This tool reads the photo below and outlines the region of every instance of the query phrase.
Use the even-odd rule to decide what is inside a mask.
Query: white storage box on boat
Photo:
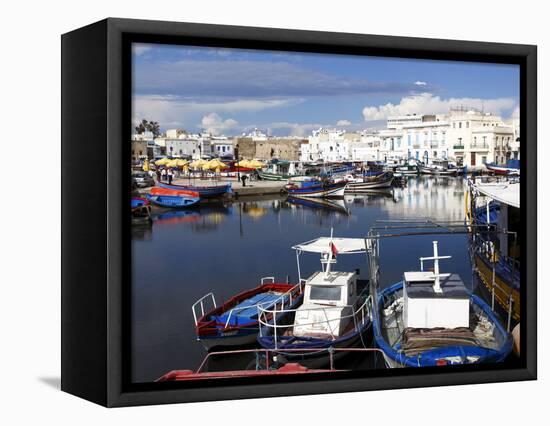
[[[423,271],[421,272],[404,272],[404,302],[403,319],[405,328],[448,328],[469,327],[469,307],[470,299],[469,294],[461,278],[456,274],[452,274],[446,277],[440,277],[441,292],[434,291],[434,283],[433,272]]]

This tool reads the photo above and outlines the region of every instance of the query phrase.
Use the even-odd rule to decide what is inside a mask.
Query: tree
[[[145,119],[142,119],[141,121],[135,128],[136,133],[145,133],[143,132],[148,131],[152,132],[155,137],[158,137],[160,134],[160,127],[158,122],[154,121],[149,121]]]

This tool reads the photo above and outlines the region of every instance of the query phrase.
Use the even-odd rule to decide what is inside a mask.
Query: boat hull
[[[346,188],[346,192],[351,192],[349,193],[368,191],[374,189],[388,188],[392,187],[393,177],[391,179],[387,179],[383,181],[377,182],[349,182]]]
[[[288,194],[293,197],[312,198],[335,197],[343,197],[344,195],[347,184],[346,182],[342,182],[338,183],[325,186],[320,186],[322,185],[312,187],[295,189],[287,189]]]
[[[187,208],[192,206],[199,202],[200,198],[196,197],[196,198],[182,196],[160,195],[147,194],[147,199],[154,204],[161,207],[172,208]]]
[[[438,169],[427,167],[420,167],[420,173],[423,174],[433,175],[448,176],[456,176],[458,173],[458,169]]]
[[[383,351],[386,364],[389,368],[420,367],[441,365],[440,361],[452,358],[459,360],[453,364],[499,362],[504,361],[511,351],[513,342],[510,334],[506,331],[493,311],[481,298],[473,294],[470,295],[470,302],[478,307],[494,326],[502,341],[501,345],[497,350],[483,347],[461,345],[438,347],[424,351],[415,356],[408,356],[404,353],[397,350],[388,343],[382,333],[382,326],[381,313],[384,308],[384,300],[389,299],[403,289],[403,282],[401,281],[381,291],[376,298],[376,305],[373,311],[373,333],[377,346]]]
[[[196,323],[196,330],[197,338],[208,350],[219,347],[232,347],[253,344],[256,340],[259,329],[257,315],[249,318],[239,318],[239,313],[247,309],[253,311],[256,305],[251,304],[244,308],[237,308],[242,303],[248,301],[253,297],[274,291],[282,293],[281,297],[287,301],[291,309],[301,303],[303,296],[300,287],[289,284],[275,283],[267,283],[235,295],[222,305],[215,308],[201,316]],[[232,314],[232,309],[236,309],[237,314]],[[276,298],[277,302],[272,303],[280,303],[280,298]]]
[[[196,192],[199,194],[200,198],[212,198],[221,197],[225,194],[231,192],[231,184],[229,183],[224,185],[206,186],[177,185],[171,184],[158,183],[158,186],[163,188],[177,190],[184,190]]]

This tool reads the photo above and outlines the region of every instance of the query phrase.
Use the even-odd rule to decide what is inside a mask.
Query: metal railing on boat
[[[338,348],[330,347],[328,348],[310,348],[306,349],[302,348],[294,348],[284,349],[284,353],[274,349],[261,348],[232,350],[227,351],[209,352],[205,357],[195,372],[196,373],[202,372],[205,366],[211,358],[218,356],[237,355],[251,353],[258,355],[263,354],[266,361],[265,370],[269,370],[271,366],[270,363],[270,355],[274,357],[288,353],[305,354],[321,352],[326,352],[329,357],[329,362],[330,370],[334,370],[334,355],[341,352],[370,353],[379,353],[384,355],[384,352],[378,348],[356,348],[352,347],[344,348]]]
[[[365,299],[361,306],[356,309],[354,305],[332,306],[322,306],[306,309],[300,309],[300,312],[322,311],[325,318],[324,320],[317,321],[310,323],[300,323],[300,326],[313,326],[326,323],[328,329],[332,340],[336,340],[337,336],[334,333],[331,322],[339,321],[352,317],[355,331],[359,331],[360,325],[364,325],[366,319],[371,320],[372,316],[372,308],[371,297],[369,294]],[[296,313],[299,309],[277,309],[275,306],[274,309],[268,309],[258,306],[258,315],[259,331],[260,337],[264,337],[263,326],[268,329],[272,329],[275,349],[278,349],[278,339],[283,335],[278,333],[278,329],[286,329],[294,326],[291,324],[277,324],[277,317],[286,314]],[[327,314],[327,310],[336,309],[341,310],[347,308],[352,310],[352,314],[340,316],[330,320]]]

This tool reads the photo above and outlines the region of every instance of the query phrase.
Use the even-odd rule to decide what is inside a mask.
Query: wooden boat
[[[296,251],[299,278],[304,284],[304,297],[295,308],[276,307],[259,307],[260,332],[257,341],[264,348],[282,352],[289,361],[298,359],[311,365],[322,365],[327,362],[326,351],[332,348],[344,348],[351,347],[362,341],[364,334],[371,328],[370,311],[370,302],[366,282],[358,279],[358,270],[352,272],[332,271],[331,266],[336,263],[336,254],[358,254],[365,253],[364,239],[321,237],[293,247]],[[306,279],[302,281],[299,258],[302,252],[316,253],[321,255],[322,270],[314,273]],[[292,353],[293,349],[310,349],[305,353]]]
[[[520,276],[521,267],[518,259],[519,245],[519,238],[514,239],[506,232],[497,232],[501,230],[517,231],[517,223],[519,223],[520,207],[519,182],[515,180],[492,182],[479,182],[472,179],[469,183],[471,202],[471,223],[475,226],[470,236],[470,250],[475,263],[477,275],[480,281],[480,289],[481,293],[499,315],[506,321],[508,330],[512,328],[520,321]]]
[[[519,160],[509,159],[505,165],[499,165],[495,163],[486,163],[485,165],[488,171],[492,172],[499,175],[520,175],[520,165]]]
[[[457,274],[440,273],[438,260],[451,258],[448,256],[439,256],[437,248],[438,241],[433,241],[434,252],[432,257],[421,258],[421,271],[405,272],[402,280],[379,292],[374,285],[373,332],[377,346],[383,351],[386,365],[391,368],[433,366],[495,362],[502,362],[512,350],[512,337],[501,324],[497,316],[487,303],[467,289],[464,283]],[[371,265],[378,257],[378,238],[369,240]],[[434,261],[433,271],[424,271],[424,261]],[[371,273],[371,282],[374,277],[377,285],[377,278]]]
[[[419,168],[417,164],[407,163],[406,164],[396,167],[395,171],[404,175],[416,175],[420,173]]]
[[[131,197],[131,203],[132,225],[149,225],[152,223],[151,214],[151,207],[150,203],[147,199],[140,197]]]
[[[346,181],[334,182],[328,180],[322,181],[315,178],[304,180],[295,180],[293,179],[284,187],[288,194],[294,197],[318,198],[329,197],[343,197],[347,183]]]
[[[370,177],[357,177],[350,175],[346,177],[348,184],[346,188],[346,192],[355,193],[359,192],[363,192],[374,189],[387,188],[391,187],[394,177],[393,172],[383,172],[385,173]]]
[[[166,184],[164,183],[158,183],[159,186],[163,188],[175,190],[183,190],[195,192],[199,194],[200,198],[213,198],[220,197],[227,193],[231,193],[232,190],[231,183],[222,184],[218,185],[202,186]]]
[[[297,375],[321,373],[327,373],[341,371],[348,371],[345,369],[337,369],[334,362],[334,354],[344,351],[347,353],[359,352],[360,353],[377,352],[377,349],[369,348],[347,348],[345,349],[335,349],[328,354],[331,360],[328,368],[323,368],[315,369],[307,367],[295,362],[286,362],[284,355],[276,351],[261,349],[246,349],[212,352],[207,353],[199,367],[195,370],[173,370],[163,375],[155,381],[158,382],[172,382],[189,381],[209,379],[219,379],[241,377],[254,377],[288,375]],[[248,355],[252,358],[251,362],[247,365],[246,369],[217,371],[208,371],[208,364],[214,363],[220,359],[227,359],[233,356],[242,358]],[[296,349],[295,352],[305,352],[302,350]]]
[[[301,284],[275,283],[274,277],[263,277],[258,287],[237,294],[221,305],[217,305],[214,293],[208,293],[195,302],[192,306],[193,315],[195,323],[197,338],[208,350],[214,347],[223,347],[249,344],[254,342],[258,333],[258,309],[262,307],[271,308],[278,306],[292,308],[302,300],[302,288]]]
[[[195,204],[201,199],[197,192],[186,190],[181,190],[169,189],[162,187],[153,187],[147,197],[148,200],[157,205],[162,207],[177,208],[184,208],[189,207]]]

